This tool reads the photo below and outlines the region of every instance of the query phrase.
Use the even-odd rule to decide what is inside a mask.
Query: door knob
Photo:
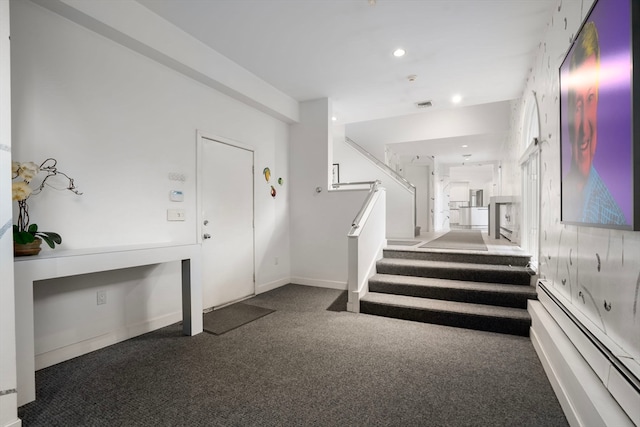
[[[210,239],[211,237],[212,236],[208,233],[206,233],[203,235],[203,239]]]
[[[203,224],[206,226],[207,224],[208,226],[209,221],[208,220],[204,220]]]

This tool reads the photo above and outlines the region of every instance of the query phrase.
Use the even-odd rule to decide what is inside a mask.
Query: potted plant
[[[18,213],[17,224],[13,225],[14,256],[34,255],[40,252],[40,244],[44,240],[52,250],[56,244],[62,244],[62,238],[57,232],[40,231],[37,224],[30,224],[27,200],[33,195],[39,194],[46,186],[61,190],[68,190],[78,195],[82,194],[76,188],[72,178],[57,169],[57,160],[50,157],[39,165],[33,162],[22,163],[18,162],[12,162],[12,199],[18,203]],[[68,185],[64,188],[57,188],[47,181],[53,176],[60,176],[65,177]],[[38,185],[36,180],[41,173],[46,174]]]

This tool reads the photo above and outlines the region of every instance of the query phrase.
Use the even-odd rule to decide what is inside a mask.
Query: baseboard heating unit
[[[617,346],[607,335],[589,329],[585,324],[590,321],[583,315],[570,310],[562,300],[551,292],[545,280],[539,280],[537,284],[538,301],[530,300],[528,309],[532,318],[531,339],[547,375],[571,426],[640,426],[640,384],[638,363]]]

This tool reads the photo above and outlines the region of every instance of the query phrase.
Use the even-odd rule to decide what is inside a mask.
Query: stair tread
[[[426,277],[383,274],[378,273],[371,277],[369,281],[389,284],[406,285],[425,287],[434,287],[485,292],[517,294],[529,295],[533,297],[537,295],[535,288],[529,285],[521,285],[481,282],[448,279],[430,278]]]
[[[490,264],[492,265],[483,264],[467,263],[443,261],[421,260],[397,258],[383,258],[377,261],[378,265],[414,266],[436,268],[444,268],[452,270],[458,269],[484,271],[503,271],[526,272],[533,272],[529,267],[520,266],[500,265]]]
[[[409,296],[370,292],[361,300],[368,302],[393,306],[432,310],[436,311],[454,313],[460,313],[478,316],[498,317],[507,319],[513,319],[530,320],[530,316],[527,310],[523,309],[470,303],[466,303]]]
[[[453,249],[444,249],[422,248],[413,246],[411,247],[397,247],[389,245],[383,249],[388,252],[401,253],[423,253],[427,254],[432,253],[443,254],[462,255],[471,253],[471,254],[489,258],[496,257],[506,257],[530,259],[531,255],[525,252],[520,253],[511,251],[506,251],[502,252],[493,250],[491,251],[480,251]]]

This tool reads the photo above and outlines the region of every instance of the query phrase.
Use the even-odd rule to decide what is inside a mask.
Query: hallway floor
[[[387,248],[408,249],[414,251],[436,251],[438,250],[418,247],[426,243],[444,235],[451,230],[445,230],[434,232],[424,232],[412,239],[394,238],[388,239]],[[525,251],[517,245],[504,238],[496,239],[492,236],[489,236],[486,230],[482,230],[481,233],[489,253],[502,254],[525,254]],[[447,249],[447,251],[456,251],[451,249]]]

